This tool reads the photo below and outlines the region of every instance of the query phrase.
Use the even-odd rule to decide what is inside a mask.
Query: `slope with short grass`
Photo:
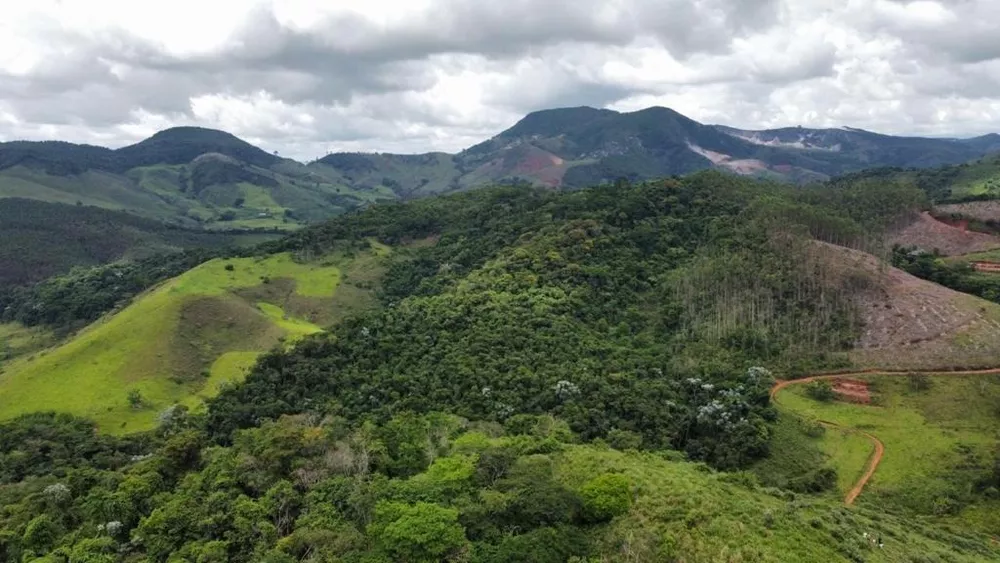
[[[321,330],[345,313],[369,306],[373,301],[372,286],[383,266],[374,249],[354,256],[334,255],[309,263],[298,263],[287,253],[260,258],[215,259],[153,289],[116,314],[100,320],[60,346],[9,362],[0,378],[0,417],[7,418],[30,412],[53,410],[93,418],[105,432],[131,432],[151,427],[161,410],[180,401],[194,407],[225,383],[238,380],[258,354],[280,344]]]
[[[814,399],[806,385],[792,386],[782,392],[779,406],[783,418],[801,417],[809,421],[828,421],[848,429],[860,429],[876,437],[884,444],[885,454],[857,502],[864,506],[943,518],[994,535],[1000,533],[1000,521],[986,516],[999,506],[991,487],[1000,422],[996,413],[1000,404],[1000,378],[994,375],[882,377],[873,375],[866,378],[874,394],[873,404],[864,405],[836,400],[824,402]],[[809,444],[791,434],[776,432],[776,448],[800,460],[806,451],[820,451],[823,458],[820,462],[836,469],[840,493],[860,475],[871,452],[871,444],[854,434],[851,455],[844,455],[845,430],[829,427]],[[797,424],[793,420],[782,424]]]

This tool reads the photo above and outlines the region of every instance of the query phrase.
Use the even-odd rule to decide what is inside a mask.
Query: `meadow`
[[[823,402],[810,397],[806,385],[791,386],[779,394],[778,405],[783,418],[799,418],[801,425],[825,420],[844,428],[827,427],[804,446],[822,453],[822,464],[837,471],[837,495],[843,495],[863,472],[874,447],[870,441],[849,429],[862,430],[884,442],[885,454],[874,475],[856,501],[858,505],[878,510],[938,518],[994,534],[1000,532],[999,521],[991,515],[999,505],[984,484],[992,476],[1000,427],[1000,377],[991,375],[965,376],[875,376],[865,377],[873,394],[872,404],[868,405],[837,401]],[[780,451],[803,447],[802,438],[780,433],[776,434]]]
[[[358,281],[376,278],[381,264],[375,249],[350,257],[335,254],[309,263],[298,263],[288,252],[261,258],[214,259],[146,292],[121,311],[103,318],[56,347],[23,353],[5,364],[0,379],[0,418],[7,419],[25,413],[43,411],[65,412],[93,419],[103,432],[126,433],[152,428],[163,409],[178,403],[197,409],[225,385],[239,382],[260,354],[276,346],[289,346],[301,337],[320,331],[346,312],[373,303],[370,286],[347,285],[343,298],[336,296],[346,274]],[[4,324],[0,335],[15,352],[44,337],[42,331]]]

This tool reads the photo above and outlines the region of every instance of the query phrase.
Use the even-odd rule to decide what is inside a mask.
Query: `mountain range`
[[[281,229],[320,219],[379,200],[398,200],[469,189],[497,183],[526,183],[557,188],[577,188],[619,179],[640,180],[716,168],[740,174],[804,183],[871,167],[924,167],[965,162],[1000,149],[1000,135],[994,134],[968,139],[944,139],[889,136],[852,128],[812,129],[798,127],[756,131],[700,123],[667,108],[655,107],[629,113],[584,107],[543,110],[529,114],[512,127],[490,139],[455,154],[433,153],[410,155],[375,153],[334,153],[307,164],[273,155],[226,132],[194,127],[178,127],[162,131],[145,140],[118,150],[56,141],[0,143],[0,198],[16,197],[129,211],[180,225],[218,229],[251,228]]]

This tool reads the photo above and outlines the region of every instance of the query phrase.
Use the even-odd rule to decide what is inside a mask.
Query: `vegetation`
[[[353,286],[378,274],[378,257],[370,250],[351,258],[334,255],[312,263],[297,263],[287,253],[261,258],[214,259],[157,287],[117,313],[90,326],[58,346],[34,355],[24,355],[6,363],[0,381],[0,418],[10,418],[22,413],[52,410],[86,416],[98,423],[103,431],[130,432],[153,427],[160,412],[179,402],[195,408],[226,385],[240,380],[257,355],[282,342],[290,344],[374,300],[370,290]],[[87,295],[86,290],[70,287],[58,296]],[[345,296],[336,296],[344,276],[351,277]]]
[[[57,347],[7,362],[0,386],[0,459],[0,504],[0,559],[66,561],[506,561],[683,560],[831,561],[984,560],[999,555],[982,535],[940,526],[943,511],[931,521],[892,514],[871,505],[845,510],[833,491],[851,480],[857,449],[820,425],[791,426],[769,401],[774,371],[783,376],[836,367],[859,334],[858,296],[870,281],[841,271],[822,251],[833,241],[865,249],[872,234],[891,226],[903,207],[921,204],[913,185],[845,184],[824,195],[710,172],[684,178],[559,193],[523,187],[502,187],[407,203],[374,205],[233,255],[172,255],[159,272],[152,261],[108,266],[7,293],[4,309],[18,331],[72,327],[119,308]],[[168,279],[189,257],[196,267]],[[881,550],[865,534],[888,537]],[[39,410],[84,415],[95,423]]]
[[[863,505],[891,510],[905,514],[942,517],[957,524],[994,534],[1000,529],[998,520],[985,516],[998,507],[994,480],[997,455],[998,408],[1000,404],[1000,380],[995,376],[943,376],[872,377],[868,380],[877,392],[878,408],[844,402],[815,401],[808,386],[804,390],[794,387],[782,392],[780,406],[782,417],[798,415],[810,420],[826,420],[851,428],[861,428],[877,437],[885,444],[886,452],[876,474],[857,501]],[[841,455],[839,441],[822,439],[816,444],[839,475],[849,476],[841,491],[861,473],[871,451],[871,445],[857,446],[855,454]],[[840,431],[829,429],[828,434]]]
[[[224,248],[230,246],[255,244],[276,236],[262,233],[232,231],[225,233],[213,233],[195,229],[172,226],[126,213],[85,206],[68,205],[15,198],[0,199],[0,258],[0,289],[26,285],[60,274],[68,273],[73,267],[90,267],[124,259],[138,260],[173,251],[197,248]]]
[[[100,437],[73,418],[42,416],[20,419],[0,428],[0,456],[18,456],[18,473],[4,474],[0,490],[6,509],[0,516],[0,552],[5,560],[170,561],[386,561],[554,562],[610,559],[716,561],[721,557],[758,560],[897,561],[923,556],[945,556],[952,561],[974,561],[997,556],[988,543],[968,534],[932,529],[921,523],[866,511],[847,511],[828,501],[791,498],[788,493],[759,487],[747,474],[718,474],[697,465],[675,460],[677,454],[623,453],[597,445],[580,445],[559,421],[546,417],[520,418],[515,425],[472,424],[452,416],[399,414],[384,425],[351,426],[335,416],[316,424],[305,417],[285,417],[235,434],[232,447],[209,447],[192,419],[181,412],[167,420],[145,443]],[[43,436],[60,446],[71,436],[78,450],[46,449],[28,436]],[[866,533],[886,537],[883,550],[863,539]]]

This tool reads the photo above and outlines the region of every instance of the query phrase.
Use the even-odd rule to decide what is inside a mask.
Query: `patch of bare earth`
[[[867,382],[861,380],[847,379],[837,379],[833,381],[832,390],[837,394],[839,399],[844,401],[862,404],[869,404],[871,401],[871,396]]]
[[[988,234],[971,231],[947,224],[934,218],[929,213],[925,212],[915,216],[912,222],[891,234],[889,238],[890,244],[897,244],[908,247],[914,246],[927,251],[932,251],[936,249],[943,255],[950,256],[966,254],[1000,248],[1000,238]]]
[[[934,284],[887,265],[871,255],[858,251],[821,243],[819,247],[847,275],[867,278],[866,289],[858,292],[857,299],[863,330],[849,356],[853,363],[862,368],[903,369],[949,369],[1000,366],[1000,305]]]
[[[995,221],[1000,220],[1000,201],[993,200],[991,201],[979,201],[954,204],[941,205],[936,208],[937,212],[948,214],[953,214],[983,221]]]

